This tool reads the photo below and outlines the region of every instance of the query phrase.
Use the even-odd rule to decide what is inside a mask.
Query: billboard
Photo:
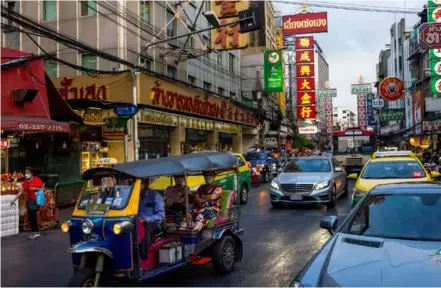
[[[284,92],[284,83],[282,59],[282,54],[281,50],[266,50],[264,54],[264,83],[265,91],[270,93],[277,92]]]
[[[211,49],[220,51],[224,50],[243,49],[248,47],[249,43],[249,37],[248,33],[241,34],[239,30],[239,23],[211,30]],[[249,8],[249,2],[246,0],[234,1],[211,1],[212,10],[219,19],[221,25],[229,23],[238,20],[238,12]]]
[[[315,126],[310,126],[308,127],[299,127],[299,134],[316,134],[318,132],[318,128]]]
[[[282,26],[284,35],[295,35],[304,34],[319,33],[328,32],[328,25],[327,12],[318,12],[316,13],[301,13],[293,15],[288,15],[282,16]]]

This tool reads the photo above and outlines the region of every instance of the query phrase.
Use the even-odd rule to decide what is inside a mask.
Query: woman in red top
[[[15,201],[24,193],[26,193],[26,202],[28,219],[29,221],[32,234],[27,238],[31,240],[36,238],[40,236],[39,229],[38,231],[37,210],[38,208],[36,202],[36,192],[44,187],[42,180],[36,176],[34,176],[31,168],[27,167],[25,171],[25,180],[23,183],[22,189],[16,197],[11,203],[11,205],[15,205]]]

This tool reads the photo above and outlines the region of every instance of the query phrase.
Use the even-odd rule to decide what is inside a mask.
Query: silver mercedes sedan
[[[270,200],[273,207],[278,207],[284,203],[303,204],[326,204],[329,209],[334,208],[338,197],[342,195],[347,195],[348,190],[347,175],[340,163],[335,158],[327,156],[308,156],[306,157],[300,157],[290,160],[279,175],[270,183]]]

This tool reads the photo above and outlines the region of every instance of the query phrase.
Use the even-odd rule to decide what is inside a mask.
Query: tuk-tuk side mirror
[[[347,178],[348,179],[357,180],[358,176],[358,174],[356,173],[352,173],[348,175]]]

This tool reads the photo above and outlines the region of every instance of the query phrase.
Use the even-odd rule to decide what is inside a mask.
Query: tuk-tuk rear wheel
[[[94,287],[95,277],[95,273],[92,267],[86,267],[76,271],[76,272],[69,281],[67,287]]]
[[[213,257],[212,258],[212,262],[215,272],[219,275],[225,275],[231,272],[234,268],[236,260],[236,245],[235,241],[231,235],[225,235],[218,241],[214,244],[212,252]]]

